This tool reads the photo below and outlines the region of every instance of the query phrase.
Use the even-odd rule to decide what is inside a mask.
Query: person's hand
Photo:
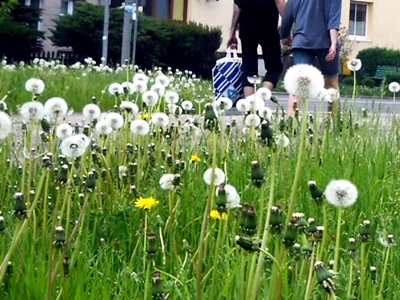
[[[290,37],[283,39],[282,40],[282,44],[286,46],[291,46],[293,38],[291,35]]]
[[[329,52],[326,57],[326,61],[328,62],[333,61],[336,55],[336,48],[337,48],[336,44],[332,44],[330,48],[329,47]]]
[[[227,48],[236,49],[237,49],[238,42],[236,36],[236,34],[234,33],[232,34],[231,34],[228,40],[227,44]]]

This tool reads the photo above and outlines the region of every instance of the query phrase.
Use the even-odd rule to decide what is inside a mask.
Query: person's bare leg
[[[251,86],[245,86],[244,89],[244,96],[245,98],[253,94],[254,94],[254,88]]]

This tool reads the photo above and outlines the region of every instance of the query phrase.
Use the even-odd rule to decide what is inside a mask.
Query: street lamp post
[[[109,20],[110,8],[110,4],[109,0],[103,0],[104,4],[104,16],[103,29],[102,48],[102,56],[104,59],[104,61],[102,63],[105,65],[107,65],[108,53],[108,44]]]
[[[125,5],[124,13],[123,30],[122,50],[121,55],[121,65],[126,64],[127,60],[129,63],[130,49],[131,40],[132,28],[132,12],[130,12],[128,8],[132,8],[132,6],[134,2],[134,0],[126,0]]]

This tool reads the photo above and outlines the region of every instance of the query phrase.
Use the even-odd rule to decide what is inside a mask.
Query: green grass
[[[333,127],[319,110],[314,114],[314,122],[295,120],[292,126],[279,124],[276,117],[273,126],[274,136],[285,133],[290,139],[290,147],[267,146],[256,134],[261,130],[256,128],[245,134],[237,127],[216,132],[204,130],[202,124],[185,134],[178,125],[161,130],[155,126],[153,135],[137,136],[130,132],[128,123],[105,138],[95,137],[95,141],[80,159],[71,159],[60,156],[59,141],[56,137],[48,141],[30,140],[31,135],[43,129],[30,123],[24,133],[16,122],[14,134],[0,143],[0,210],[7,228],[0,236],[0,299],[160,299],[167,296],[171,299],[333,299],[318,284],[312,263],[321,260],[329,269],[329,262],[339,253],[338,274],[333,277],[337,299],[357,298],[362,299],[397,299],[400,278],[398,245],[384,246],[387,234],[393,234],[396,242],[399,227],[400,191],[398,172],[400,165],[399,125],[396,116],[390,113],[352,111],[343,108],[342,122]],[[31,76],[41,77],[48,88],[40,99],[63,96],[77,112],[96,95],[104,112],[113,105],[116,98],[100,92],[110,83],[124,80],[125,74],[92,74],[82,78],[79,71],[65,72],[58,70],[42,76],[36,70],[27,69],[2,74],[2,86],[12,87],[12,94],[6,100],[9,107],[29,100],[33,97],[24,90],[24,81]],[[248,227],[253,217],[241,208],[227,210],[228,219],[210,219],[208,213],[221,199],[214,196],[216,187],[211,188],[203,180],[204,171],[213,166],[222,169],[227,177],[227,183],[234,186],[240,194],[242,206],[249,204],[256,209],[256,223],[252,251],[243,250],[235,241],[235,236],[250,237]],[[324,201],[320,206],[311,196],[307,182],[314,179],[323,190],[332,179],[348,179],[358,187],[359,197],[354,205],[344,209],[341,218],[341,235],[337,236],[338,209]],[[324,225],[325,243],[320,240],[307,253],[307,240],[314,241],[312,237],[297,229],[293,240],[284,231],[289,221],[297,226],[288,211],[292,203],[295,212],[304,212],[305,219],[314,218],[317,225]],[[180,178],[172,190],[162,190],[159,181],[164,173],[179,174]],[[279,204],[282,209],[281,230],[274,234],[269,227],[270,221],[278,216],[271,212],[271,207]],[[153,197],[160,202],[148,211],[134,206],[139,197]],[[28,206],[26,217],[19,218],[14,215],[17,201],[13,195],[22,192],[25,198],[18,204]],[[256,187],[252,180],[256,175],[252,170],[252,161],[258,161],[264,175],[261,187]],[[360,231],[364,220],[371,221],[371,234],[366,244],[361,242]],[[59,250],[53,242],[64,240],[55,234],[56,226],[62,226],[65,231],[65,239]],[[349,238],[355,238],[357,251],[352,259],[349,254]],[[53,152],[48,165],[43,165],[43,158],[47,152]],[[194,83],[195,99],[200,95],[199,86],[204,82]],[[371,265],[377,268],[376,281],[371,278]],[[126,175],[119,175],[118,166],[128,167]],[[189,162],[193,154],[199,156],[201,162]],[[219,117],[218,124],[225,127],[226,119]],[[66,175],[60,171],[63,165],[69,166]],[[36,155],[27,154],[34,147]],[[259,239],[264,239],[261,253]],[[66,177],[68,181],[61,184],[60,179]],[[86,187],[94,182],[94,190]],[[259,289],[253,284],[259,279]],[[181,98],[195,100],[188,95]],[[305,138],[304,149],[300,141]]]

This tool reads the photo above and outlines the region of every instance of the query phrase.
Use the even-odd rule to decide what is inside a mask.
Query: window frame
[[[349,39],[357,41],[369,41],[368,35],[369,19],[370,2],[352,1],[350,1],[349,12]],[[365,31],[364,35],[358,35],[354,34],[355,32],[356,27],[354,25],[353,32],[350,32],[350,21],[351,23],[350,14],[351,5],[355,5],[355,19],[357,19],[357,6],[365,6],[366,10],[365,15]]]

